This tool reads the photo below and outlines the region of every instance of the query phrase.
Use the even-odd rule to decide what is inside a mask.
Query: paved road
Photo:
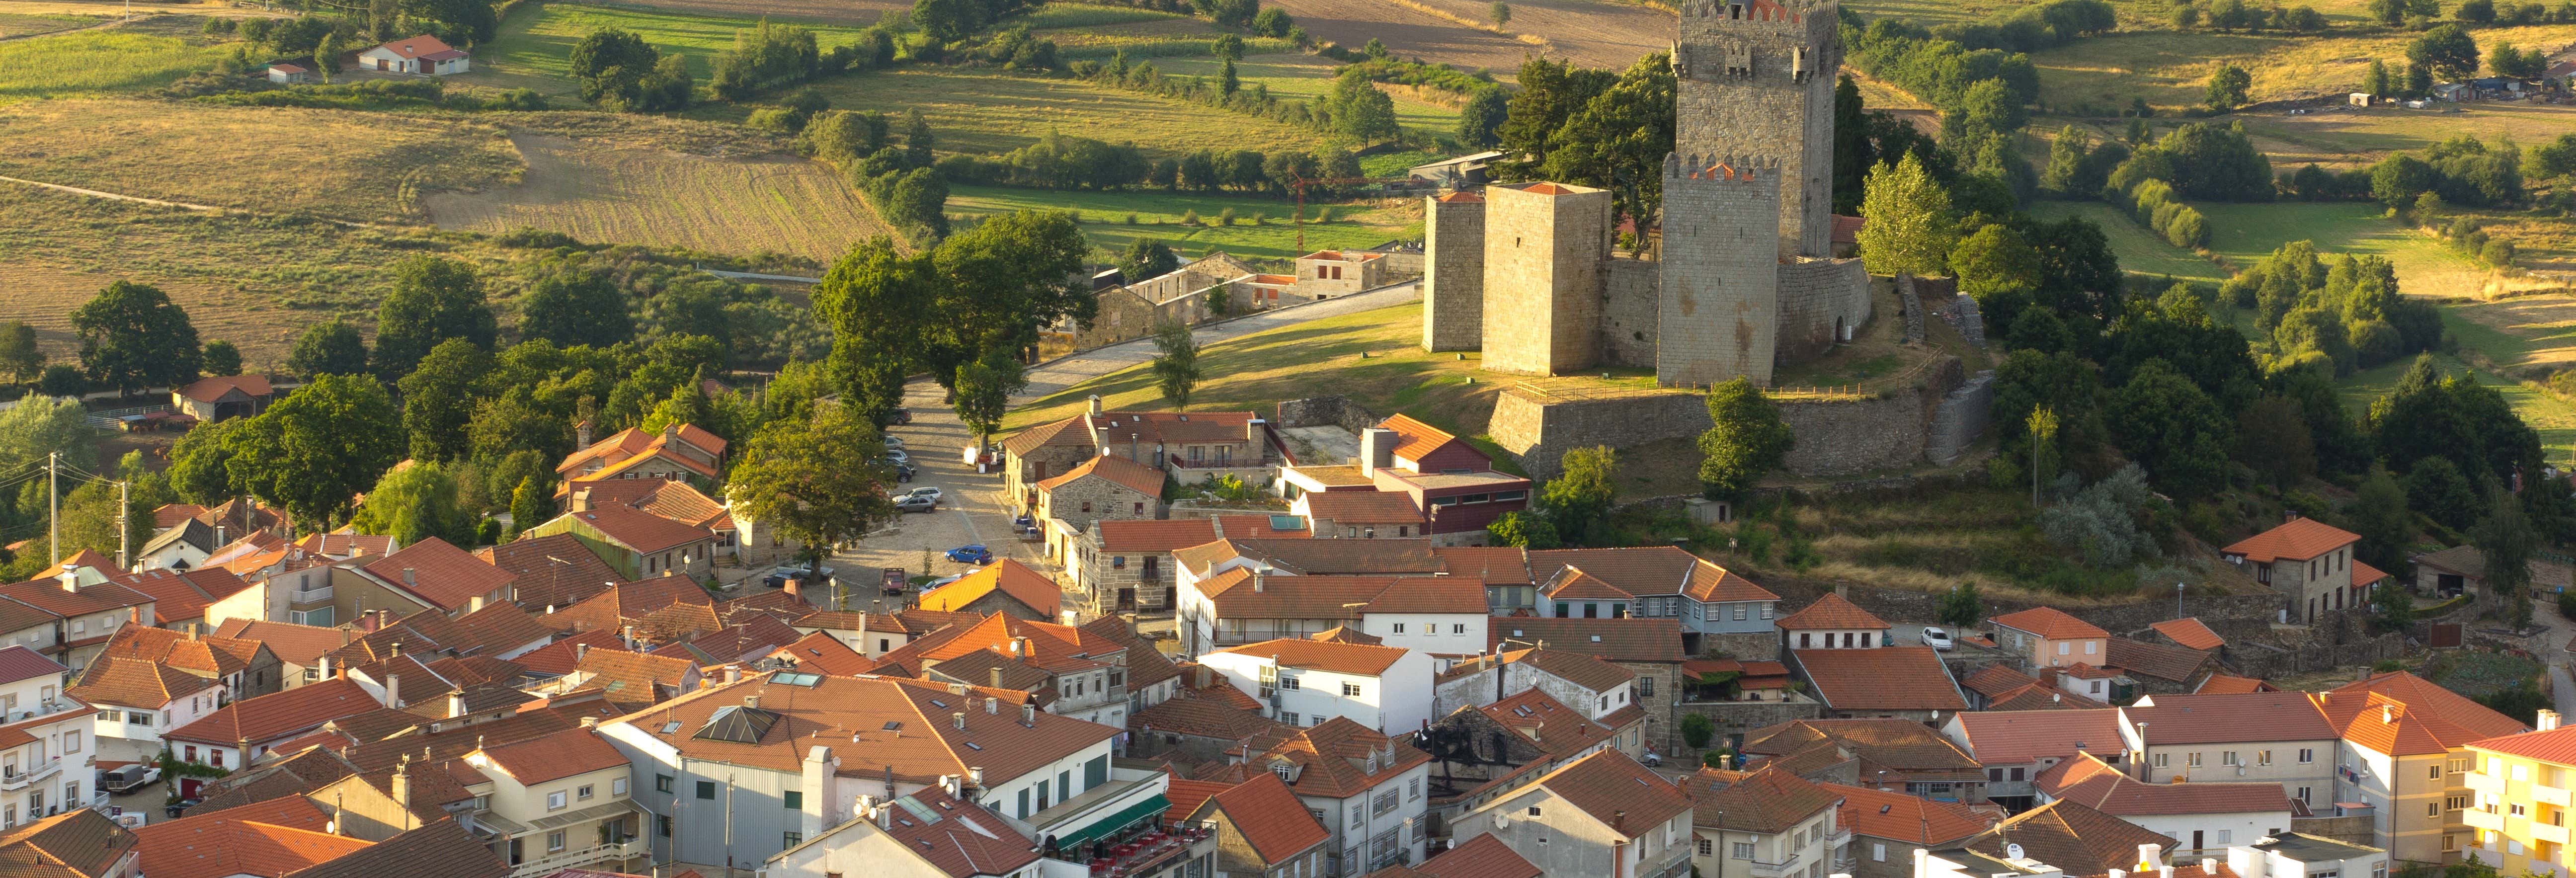
[[[1308,321],[1402,304],[1420,299],[1419,280],[1395,284],[1356,294],[1263,312],[1195,329],[1193,338],[1202,345]],[[1075,384],[1151,360],[1155,352],[1151,339],[1140,339],[1069,355],[1042,365],[1030,373],[1030,385],[1012,400],[1015,407],[1057,393]]]

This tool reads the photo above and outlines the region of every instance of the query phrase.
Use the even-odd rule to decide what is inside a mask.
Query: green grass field
[[[2483,284],[2486,272],[2466,258],[2431,238],[2414,233],[2381,216],[2377,204],[2276,202],[2242,204],[2194,203],[2211,224],[2212,250],[2238,269],[2250,266],[2285,243],[2302,240],[2313,241],[2321,253],[2373,254],[2388,258],[2397,269],[2402,292],[2415,295],[2472,296]]]
[[[21,37],[95,25],[107,20],[102,16],[53,13],[34,13],[0,12],[0,37]]]
[[[2138,96],[2161,109],[2196,106],[2204,99],[2206,78],[2223,62],[2235,62],[2252,74],[2251,98],[2256,101],[2341,94],[2357,88],[2371,58],[2399,62],[2414,34],[2336,31],[2320,36],[2250,35],[2202,31],[2140,30],[2087,38],[2031,54],[2041,73],[2040,104],[2051,107],[2105,109],[2125,106]],[[2576,24],[2478,29],[2474,34],[2481,48],[2500,41],[2550,50],[2576,40]]]
[[[757,20],[629,8],[567,4],[528,4],[512,11],[495,40],[475,48],[475,70],[467,80],[503,87],[529,87],[552,93],[572,93],[578,89],[569,77],[570,53],[577,42],[591,32],[608,27],[635,32],[664,54],[682,53],[701,84],[709,76],[714,55],[733,46],[736,32],[756,26]],[[859,28],[822,25],[803,25],[815,31],[818,44],[824,49],[856,41]]]
[[[137,93],[162,87],[192,72],[211,68],[218,51],[199,39],[142,27],[71,33],[0,42],[0,103],[32,99],[48,99]]]
[[[2189,250],[2173,246],[2107,203],[2095,201],[2045,201],[2032,204],[2029,211],[2036,217],[2053,221],[2068,216],[2080,216],[2090,220],[2102,229],[2125,272],[2214,281],[2226,279],[2227,274],[2214,263]]]
[[[837,108],[898,113],[919,107],[938,136],[940,151],[998,155],[1027,144],[1050,132],[1137,144],[1151,154],[1165,155],[1205,148],[1268,150],[1316,148],[1324,138],[1315,132],[1215,108],[1078,81],[957,68],[922,67],[826,78],[812,86]],[[718,121],[740,121],[751,108],[740,104],[705,104],[686,112],[688,117]]]
[[[1257,83],[1279,98],[1302,100],[1325,94],[1331,89],[1337,64],[1330,59],[1296,53],[1250,54],[1237,65],[1238,79],[1248,88]],[[1446,134],[1456,131],[1460,109],[1424,102],[1402,93],[1408,89],[1398,88],[1391,90],[1400,125],[1424,133]],[[1214,58],[1166,58],[1153,61],[1158,68],[1169,74],[1217,77],[1220,65]]]
[[[999,187],[955,186],[947,203],[949,213],[977,216],[1031,209],[1075,211],[1088,238],[1097,246],[1117,251],[1139,237],[1163,240],[1188,257],[1215,249],[1252,259],[1285,259],[1297,256],[1297,228],[1289,222],[1294,203],[1280,199],[1152,192],[1069,192]],[[1391,201],[1363,204],[1307,205],[1306,250],[1371,247],[1392,239],[1420,237],[1420,212],[1410,201]],[[1212,221],[1228,208],[1236,211],[1238,224],[1222,227],[1179,225],[1185,211],[1195,211],[1203,220]],[[1328,222],[1311,222],[1318,210],[1329,210]],[[1256,226],[1250,222],[1255,213],[1267,214],[1267,222]]]

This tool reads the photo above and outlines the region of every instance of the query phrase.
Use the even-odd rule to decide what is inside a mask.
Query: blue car
[[[979,544],[972,544],[951,549],[946,552],[946,557],[954,562],[982,565],[990,563],[993,559],[986,546]]]

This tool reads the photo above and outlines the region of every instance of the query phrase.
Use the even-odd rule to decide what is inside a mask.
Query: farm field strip
[[[717,158],[653,149],[617,147],[522,133],[513,137],[529,167],[522,185],[479,192],[438,193],[425,199],[428,215],[444,228],[499,232],[530,227],[566,233],[582,240],[676,246],[732,254],[776,251],[829,263],[869,236],[890,233],[858,196],[827,165],[789,156],[746,159]]]
[[[1003,154],[1054,132],[1112,142],[1133,142],[1153,154],[1170,155],[1202,148],[1273,150],[1289,148],[1314,149],[1324,138],[1315,132],[1217,108],[1078,81],[949,68],[906,68],[825,79],[812,86],[837,108],[898,113],[918,107],[935,132],[942,152]],[[749,111],[741,105],[703,105],[688,111],[688,117],[736,121]]]
[[[1280,99],[1308,99],[1330,92],[1336,64],[1329,59],[1297,53],[1274,53],[1248,56],[1237,64],[1237,78],[1247,89],[1257,82]],[[1455,131],[1460,115],[1460,108],[1427,102],[1409,94],[1409,88],[1380,84],[1392,97],[1400,125],[1428,133],[1447,134]],[[1217,77],[1220,64],[1210,58],[1165,58],[1152,61],[1165,74]]]
[[[2374,254],[2388,258],[2397,270],[2402,292],[2410,295],[2469,296],[2483,288],[2487,272],[2440,242],[2384,219],[2377,204],[2351,202],[2335,203],[2274,202],[2270,203],[2197,203],[2192,203],[2210,222],[2212,250],[2240,268],[2249,267],[2285,243],[2302,240],[2314,241],[2320,253]]]
[[[218,51],[193,37],[153,32],[147,26],[128,26],[0,41],[0,104],[29,100],[137,93],[164,86],[194,71],[211,67]]]
[[[665,54],[678,53],[686,57],[693,76],[703,83],[711,73],[714,55],[733,46],[737,32],[757,26],[758,18],[697,14],[619,6],[600,6],[571,3],[550,3],[514,11],[496,39],[475,49],[476,68],[492,67],[491,72],[542,76],[570,85],[570,52],[581,38],[598,29],[617,28],[633,32]],[[839,25],[810,25],[822,50],[857,41],[861,28]]]
[[[2062,108],[2091,107],[2100,110],[2127,106],[2137,96],[2162,109],[2198,106],[2203,99],[2206,77],[2223,62],[2234,62],[2252,74],[2251,96],[2258,101],[2343,94],[2358,87],[2370,58],[2401,59],[2412,34],[2290,36],[2156,30],[2113,33],[2079,40],[2031,54],[2041,73],[2040,104]],[[2555,48],[2576,41],[2576,24],[2483,28],[2475,34],[2481,47],[2505,40],[2526,47]]]
[[[2029,211],[2036,217],[2053,221],[2069,216],[2081,216],[2100,226],[2125,272],[2209,281],[2224,280],[2228,274],[2214,263],[2189,250],[2173,246],[2107,203],[2095,201],[2045,201],[2032,204]]]
[[[977,216],[1021,210],[1064,210],[1074,212],[1085,234],[1097,246],[1116,251],[1139,239],[1159,239],[1192,258],[1214,249],[1253,259],[1285,259],[1297,256],[1297,229],[1290,221],[1294,204],[1278,199],[1156,192],[1063,192],[1002,187],[953,186],[948,206],[950,213]],[[1306,249],[1367,248],[1396,239],[1420,237],[1420,208],[1409,200],[1387,200],[1359,204],[1307,205]],[[1183,211],[1195,211],[1204,221],[1213,221],[1227,208],[1237,212],[1237,226],[1180,225]],[[1312,223],[1317,210],[1330,210],[1328,222]],[[1265,224],[1251,225],[1254,214],[1266,214]]]

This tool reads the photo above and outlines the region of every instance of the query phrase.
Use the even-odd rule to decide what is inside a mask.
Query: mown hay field
[[[512,11],[496,39],[475,49],[474,70],[464,80],[499,87],[527,87],[554,94],[577,94],[578,86],[569,75],[571,50],[585,36],[599,29],[616,28],[633,32],[665,54],[677,53],[686,57],[693,75],[703,84],[710,74],[715,54],[733,47],[737,32],[758,26],[758,18],[569,3],[526,4]],[[844,25],[806,25],[815,31],[818,45],[825,49],[857,41],[860,28]]]
[[[420,192],[502,185],[516,178],[521,166],[517,155],[498,126],[454,117],[299,108],[240,107],[179,102],[109,99],[30,102],[0,108],[0,175],[143,197],[275,213],[305,212],[337,219],[368,222],[417,221]]]
[[[194,71],[211,67],[218,51],[186,30],[202,20],[192,16],[164,16],[125,27],[56,34],[0,42],[0,103],[87,96],[137,93],[162,87]]]
[[[793,156],[718,157],[522,133],[511,137],[528,165],[518,185],[427,196],[426,214],[442,228],[498,233],[527,227],[559,232],[587,241],[673,246],[734,255],[777,252],[829,263],[860,241],[890,231],[829,166]]]
[[[108,20],[102,16],[18,11],[13,3],[6,11],[0,11],[0,38],[20,38],[95,25]]]
[[[1141,238],[1161,240],[1189,258],[1217,249],[1249,259],[1287,259],[1299,255],[1292,202],[1277,199],[1157,192],[1068,192],[1001,187],[955,186],[947,206],[951,215],[980,216],[1022,210],[1058,210],[1074,212],[1087,238],[1103,250],[1116,251]],[[1306,249],[1367,248],[1392,240],[1421,236],[1421,212],[1418,202],[1408,199],[1388,199],[1358,204],[1308,204],[1304,229]],[[1236,212],[1237,224],[1211,227],[1228,208]],[[1201,223],[1183,226],[1184,211],[1197,213]],[[1324,222],[1314,222],[1320,210],[1326,212]],[[1265,217],[1259,225],[1252,222],[1256,214]]]
[[[1325,139],[1318,132],[1216,108],[1074,80],[1012,75],[996,71],[938,67],[919,67],[835,77],[814,84],[835,108],[900,113],[918,107],[935,132],[940,152],[1001,154],[1033,142],[1050,132],[1135,144],[1154,155],[1170,155],[1200,149],[1314,149]],[[746,106],[704,105],[687,112],[693,118],[737,122],[750,111]]]

